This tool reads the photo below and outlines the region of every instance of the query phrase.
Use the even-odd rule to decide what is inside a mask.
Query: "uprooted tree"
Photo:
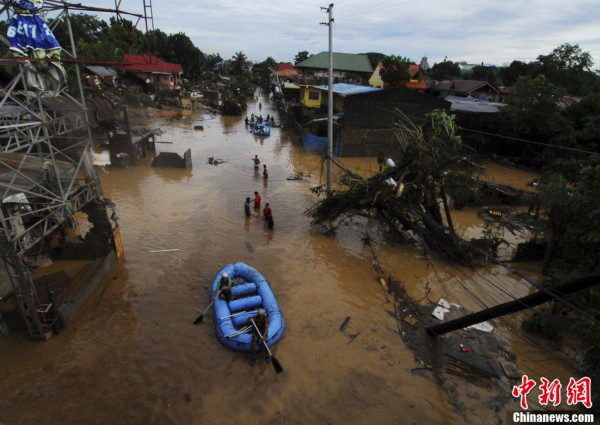
[[[422,242],[425,247],[467,264],[473,264],[475,259],[485,255],[453,232],[447,200],[446,193],[459,197],[472,192],[472,187],[481,168],[468,159],[467,150],[457,133],[454,117],[441,110],[436,110],[427,115],[427,122],[420,127],[414,124],[399,111],[395,126],[396,147],[391,155],[396,162],[372,177],[364,179],[347,169],[341,183],[345,190],[334,191],[331,196],[320,201],[306,212],[315,224],[332,224],[340,219],[353,215],[365,215],[385,222],[400,236]],[[445,206],[446,223],[440,207],[440,198]],[[313,188],[314,193],[321,194],[323,186]],[[336,161],[337,166],[345,168]]]

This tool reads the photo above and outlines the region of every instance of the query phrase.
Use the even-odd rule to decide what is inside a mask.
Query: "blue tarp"
[[[303,132],[302,146],[306,148],[326,148],[328,141],[328,136],[318,136],[306,131]]]
[[[305,130],[302,137],[302,146],[305,148],[327,148],[328,140],[328,136],[318,136],[311,133]],[[339,155],[339,133],[334,141],[333,151],[334,151],[336,155]]]

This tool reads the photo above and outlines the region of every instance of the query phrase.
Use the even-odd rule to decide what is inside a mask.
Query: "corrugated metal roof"
[[[361,72],[371,74],[373,71],[371,64],[367,55],[361,54],[334,53],[333,54],[333,69],[339,71]],[[322,52],[303,61],[296,65],[297,68],[303,68],[328,69],[328,52]]]
[[[300,88],[301,87],[293,83],[283,82],[284,89],[290,89],[299,90]]]
[[[434,87],[435,90],[448,91],[459,93],[463,93],[467,94],[486,85],[490,86],[494,91],[498,92],[498,90],[485,81],[471,80],[453,80],[440,83]]]
[[[117,72],[113,69],[100,66],[86,66],[86,69],[98,76],[105,77],[113,76],[115,77],[117,76]]]
[[[364,86],[344,83],[338,83],[333,85],[333,92],[340,95],[345,96],[362,93],[383,90],[375,87]],[[326,85],[319,86],[313,86],[317,89],[327,91],[329,87]]]
[[[114,121],[116,117],[113,109],[110,103],[106,99],[96,98],[86,98],[86,102],[89,108],[95,113],[95,117],[98,122],[110,122]]]
[[[81,111],[83,110],[79,104],[72,100],[66,97],[60,96],[45,96],[41,98],[41,102],[47,110],[57,111],[69,113],[75,111]]]
[[[499,112],[502,107],[506,106],[505,104],[496,102],[481,101],[477,99],[453,96],[449,96],[444,99],[452,103],[451,111],[473,112],[480,113],[495,113]]]

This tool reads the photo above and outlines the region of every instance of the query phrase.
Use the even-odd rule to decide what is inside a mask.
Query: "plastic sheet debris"
[[[459,305],[454,303],[450,303],[444,299],[440,299],[437,305],[434,309],[432,313],[433,316],[443,321],[446,314],[450,312],[452,308],[459,309],[463,308]],[[466,329],[476,329],[485,332],[493,332],[495,328],[490,322],[486,321],[486,322],[479,323],[465,328]]]

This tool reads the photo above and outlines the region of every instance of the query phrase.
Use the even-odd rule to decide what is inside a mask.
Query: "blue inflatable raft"
[[[269,127],[264,125],[260,125],[258,128],[254,127],[252,129],[253,134],[259,136],[269,136],[270,134],[270,129]]]
[[[259,271],[244,263],[240,262],[226,265],[217,275],[213,282],[211,294],[212,299],[222,275],[225,271],[233,282],[232,295],[234,299],[228,303],[223,299],[217,298],[214,303],[215,320],[218,337],[222,343],[233,350],[250,352],[252,335],[248,332],[239,332],[250,323],[249,319],[256,316],[258,308],[264,308],[269,322],[267,343],[270,347],[281,339],[285,326],[284,320],[274,295],[269,284]],[[258,348],[263,349],[259,343]]]

